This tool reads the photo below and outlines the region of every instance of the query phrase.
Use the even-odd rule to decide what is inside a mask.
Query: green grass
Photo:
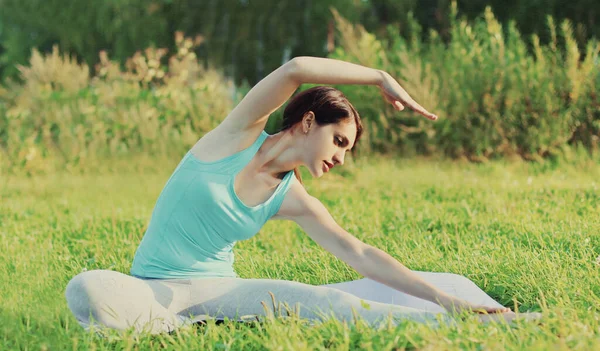
[[[29,177],[0,176],[0,349],[26,350],[125,349],[262,349],[277,350],[354,349],[377,350],[407,349],[440,350],[600,349],[600,286],[598,258],[600,254],[600,166],[591,162],[575,165],[496,162],[482,165],[417,160],[378,159],[356,160],[314,181],[305,173],[307,190],[323,201],[339,224],[359,239],[384,250],[411,269],[463,274],[504,305],[520,310],[542,311],[546,316],[544,324],[478,324],[474,318],[454,326],[434,329],[413,322],[378,330],[363,323],[345,324],[333,320],[311,326],[294,319],[278,319],[252,327],[233,322],[183,330],[173,335],[141,336],[112,334],[106,340],[82,331],[67,307],[63,291],[69,279],[84,269],[109,269],[128,273],[135,250],[142,236],[159,192],[179,160],[161,161],[140,160],[114,167],[111,171],[83,175],[63,174]],[[252,239],[236,243],[234,267],[241,277],[283,279],[318,285],[362,278],[355,270],[318,246],[291,221],[271,221]]]

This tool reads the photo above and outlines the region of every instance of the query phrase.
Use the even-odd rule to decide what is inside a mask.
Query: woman
[[[278,68],[258,83],[217,127],[202,137],[183,158],[167,182],[157,201],[147,230],[135,254],[130,276],[115,271],[97,270],[80,273],[69,282],[66,291],[68,305],[84,329],[92,324],[122,330],[131,326],[152,333],[170,331],[194,321],[209,318],[243,319],[248,316],[263,316],[269,311],[263,304],[271,301],[270,292],[280,302],[292,307],[302,318],[317,319],[333,316],[341,320],[353,320],[352,308],[368,322],[381,321],[390,314],[396,320],[437,321],[436,314],[400,306],[368,301],[370,308],[364,308],[358,297],[332,288],[281,280],[238,278],[233,269],[233,247],[236,241],[252,238],[269,219],[285,219],[297,222],[313,240],[365,276],[401,291],[436,303],[450,311],[479,310],[510,320],[516,316],[509,309],[473,305],[462,299],[448,295],[425,281],[384,252],[360,241],[339,226],[319,200],[308,194],[302,184],[298,171],[299,166],[306,166],[313,177],[320,177],[333,167],[344,164],[345,154],[354,147],[363,132],[359,114],[340,91],[329,87],[316,87],[298,94],[285,109],[282,131],[270,136],[264,130],[269,115],[285,103],[302,83],[329,84],[366,84],[378,86],[386,100],[399,111],[408,106],[430,120],[438,118],[413,100],[394,78],[385,72],[338,60],[309,57],[297,57]],[[481,320],[490,320],[492,315],[481,314]],[[450,319],[449,315],[442,313],[441,318]]]

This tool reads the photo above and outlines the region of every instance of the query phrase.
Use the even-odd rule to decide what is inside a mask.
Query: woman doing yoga
[[[168,332],[194,321],[211,318],[241,320],[249,316],[260,317],[267,313],[263,304],[271,301],[271,292],[277,301],[299,311],[300,317],[316,320],[333,316],[340,320],[353,321],[353,309],[368,322],[382,321],[391,315],[396,322],[405,319],[423,322],[453,319],[450,314],[438,314],[396,305],[369,301],[366,309],[357,296],[332,288],[282,280],[239,278],[233,269],[235,242],[253,237],[269,219],[283,219],[295,221],[314,241],[366,277],[408,294],[433,302],[452,312],[469,311],[488,312],[477,315],[483,320],[498,319],[512,320],[516,315],[509,309],[474,305],[458,297],[452,296],[431,285],[381,250],[362,242],[340,227],[319,200],[306,192],[297,168],[304,165],[313,177],[320,177],[333,167],[343,165],[346,153],[354,147],[363,132],[359,114],[342,93],[332,87],[320,86],[304,91],[293,98],[285,109],[282,130],[270,136],[264,130],[269,115],[285,103],[302,83],[377,85],[385,99],[399,111],[407,106],[430,120],[438,118],[413,100],[394,78],[386,72],[338,60],[312,57],[296,57],[271,73],[257,84],[216,128],[200,138],[179,163],[158,197],[147,229],[135,254],[130,275],[108,270],[85,271],[72,278],[66,289],[67,303],[80,325],[87,329],[91,325],[123,330],[130,327],[152,333]]]

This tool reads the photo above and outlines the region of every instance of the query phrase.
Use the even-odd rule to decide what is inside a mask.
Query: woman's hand
[[[438,118],[434,113],[429,112],[410,97],[410,96],[391,75],[383,71],[383,78],[379,86],[381,92],[386,101],[393,105],[396,110],[400,111],[404,110],[405,105],[429,119],[434,121]]]
[[[450,297],[440,302],[440,305],[450,312],[459,313],[466,311],[476,313],[488,313],[486,314],[512,312],[510,308],[504,307],[491,307],[477,304],[473,304],[465,300],[453,297]]]
[[[459,314],[464,311],[476,313],[476,318],[481,322],[487,323],[490,322],[511,322],[517,320],[522,320],[541,324],[542,314],[535,312],[530,312],[515,314],[510,308],[502,307],[491,307],[477,304],[473,304],[461,299],[450,296],[441,301],[440,305],[445,308],[448,312]]]

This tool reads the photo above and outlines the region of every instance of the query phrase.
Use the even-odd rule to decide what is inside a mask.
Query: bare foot
[[[505,313],[481,314],[477,315],[477,316],[481,322],[488,323],[494,321],[494,322],[505,321],[509,323],[516,320],[535,321],[539,321],[543,314],[535,312],[531,312],[521,313],[517,314],[513,312],[507,312]]]

